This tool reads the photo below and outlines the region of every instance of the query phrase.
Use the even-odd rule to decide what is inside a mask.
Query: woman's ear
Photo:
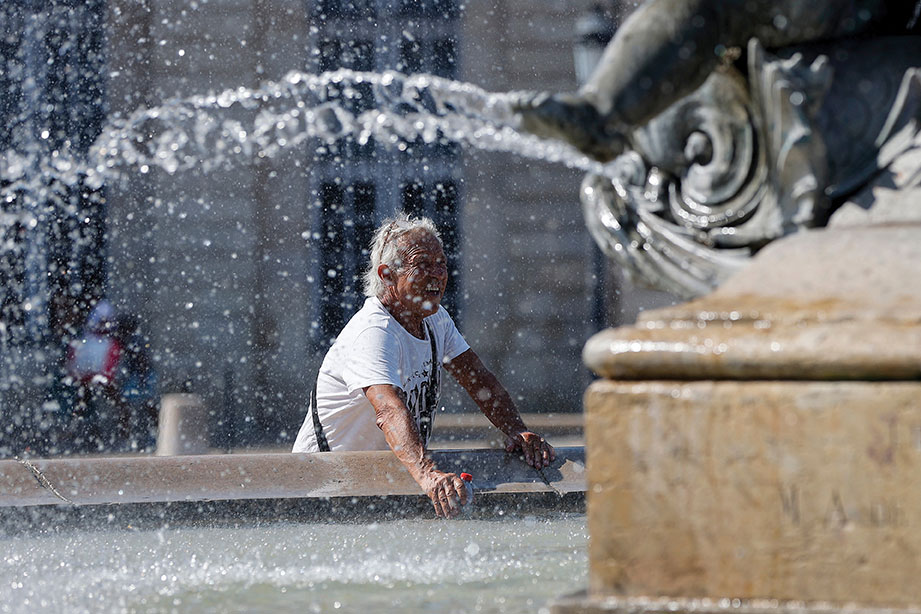
[[[383,281],[386,286],[391,286],[395,284],[393,278],[392,273],[388,265],[382,264],[378,267],[377,271],[379,278]]]

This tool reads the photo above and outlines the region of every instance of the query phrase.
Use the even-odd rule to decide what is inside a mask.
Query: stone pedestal
[[[645,314],[634,326],[601,332],[586,344],[585,360],[601,377],[585,394],[590,549],[589,593],[557,602],[555,611],[810,611],[846,608],[918,611],[921,606],[921,370],[921,225],[806,232],[769,245],[747,268],[713,294],[690,303]]]
[[[208,414],[200,395],[185,393],[171,393],[162,396],[159,418],[156,455],[163,456],[205,454],[208,450]]]

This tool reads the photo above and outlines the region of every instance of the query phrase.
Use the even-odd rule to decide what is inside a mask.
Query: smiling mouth
[[[427,285],[420,290],[418,295],[411,297],[413,303],[422,303],[426,308],[430,308],[434,307],[436,299],[439,303],[443,293],[441,286],[437,285]]]

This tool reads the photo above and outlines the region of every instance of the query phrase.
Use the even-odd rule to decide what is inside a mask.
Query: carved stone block
[[[644,313],[635,325],[601,332],[586,343],[585,362],[603,378],[590,385],[585,396],[591,579],[587,595],[554,605],[557,612],[825,612],[843,609],[921,612],[921,457],[921,224],[800,232],[770,244],[742,271],[710,295],[685,304]]]
[[[921,605],[921,585],[915,580],[921,572],[921,464],[921,382],[784,382],[762,381],[635,382],[602,380],[592,384],[586,395],[586,418],[590,547],[590,592],[597,595],[797,600],[888,606]]]

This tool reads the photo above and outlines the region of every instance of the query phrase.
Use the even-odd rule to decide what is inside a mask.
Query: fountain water
[[[6,348],[0,366],[0,405],[19,408],[30,404],[29,394],[16,391],[31,386],[25,380],[39,383],[39,398],[63,375],[46,365],[39,366],[40,374],[29,373],[21,349],[37,340],[54,338],[50,285],[43,283],[42,271],[61,268],[60,262],[40,253],[49,228],[64,218],[79,220],[85,212],[65,197],[69,190],[101,191],[106,186],[130,190],[131,182],[153,173],[178,174],[226,171],[242,160],[268,160],[312,143],[321,148],[346,138],[361,145],[373,140],[398,153],[414,143],[460,144],[471,149],[500,152],[555,163],[601,175],[611,171],[563,142],[544,140],[519,130],[514,110],[520,95],[489,93],[473,85],[426,75],[406,75],[395,72],[370,73],[343,69],[317,75],[293,71],[280,80],[252,88],[240,87],[213,94],[176,98],[111,119],[101,127],[100,134],[83,153],[64,144],[50,154],[41,136],[4,151],[0,168],[0,199],[6,203],[0,225],[9,238],[6,254],[23,250],[23,242],[33,253],[24,255],[17,265],[39,282],[23,284],[7,301],[18,316],[0,322],[0,347]],[[354,103],[370,92],[376,105],[369,109],[358,111]],[[80,242],[93,243],[84,237],[73,246],[74,252],[87,249]],[[63,336],[72,338],[78,330],[72,323]],[[38,438],[54,437],[46,424]],[[37,362],[49,353],[53,357],[57,350],[41,350]],[[44,406],[58,406],[53,397]]]
[[[489,93],[472,84],[426,75],[407,75],[393,71],[374,73],[342,69],[317,75],[292,70],[280,81],[269,81],[256,88],[239,87],[218,93],[169,100],[157,106],[140,108],[127,116],[110,120],[84,156],[65,150],[48,157],[39,142],[3,152],[0,198],[9,203],[22,198],[31,204],[47,199],[49,183],[76,185],[84,181],[95,189],[131,173],[147,174],[157,167],[170,174],[192,170],[207,172],[234,164],[238,158],[271,157],[286,149],[297,148],[314,138],[330,143],[349,136],[362,145],[372,138],[399,151],[419,139],[426,143],[451,142],[486,151],[495,151],[564,165],[588,172],[606,174],[604,166],[564,142],[540,138],[519,128],[515,108],[521,99],[520,93]],[[360,88],[370,85],[375,107],[358,112],[352,103],[366,95]],[[35,224],[36,216],[23,212],[20,223]],[[238,108],[244,116],[225,117]],[[3,220],[7,226],[14,221],[10,215]]]
[[[327,524],[262,522],[258,525],[140,530],[59,531],[47,534],[0,538],[4,575],[2,612],[88,612],[102,610],[132,612],[288,611],[295,612],[366,612],[374,609],[413,612],[536,612],[552,597],[584,581],[586,568],[584,515],[548,518],[522,517],[497,521],[463,520],[451,523],[417,520]]]

